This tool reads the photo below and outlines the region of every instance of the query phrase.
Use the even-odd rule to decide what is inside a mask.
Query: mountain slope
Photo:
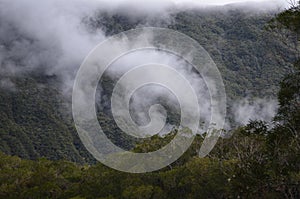
[[[175,13],[172,21],[151,22],[141,19],[133,20],[123,15],[109,15],[101,13],[92,18],[87,18],[82,21],[92,30],[99,28],[106,30],[107,35],[124,31],[144,24],[170,28],[186,34],[198,41],[211,55],[222,73],[225,83],[229,101],[249,95],[255,97],[276,96],[279,86],[279,82],[288,71],[294,60],[293,51],[277,40],[276,35],[266,31],[265,27],[273,15],[267,14],[255,15],[234,10],[226,13],[219,12],[208,13],[196,11]],[[0,87],[0,150],[7,154],[20,156],[24,158],[33,159],[44,157],[51,159],[64,159],[82,163],[95,161],[84,148],[78,137],[72,121],[70,105],[70,99],[66,99],[59,86],[58,77],[52,76],[37,71],[33,73],[29,72],[16,76],[0,75],[1,80],[8,78],[15,84],[14,88]],[[119,133],[111,117],[107,114],[99,115],[100,123],[105,125],[106,135],[125,148],[132,148],[132,140]]]

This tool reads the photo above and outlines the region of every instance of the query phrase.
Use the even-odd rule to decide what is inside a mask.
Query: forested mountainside
[[[295,50],[289,47],[295,41],[291,38],[286,38],[280,33],[269,31],[269,23],[276,13],[258,13],[246,12],[238,10],[220,11],[204,11],[194,10],[178,13],[172,18],[171,22],[161,21],[147,22],[142,19],[131,22],[122,15],[111,16],[101,13],[96,18],[86,19],[87,23],[92,28],[100,27],[105,27],[104,29],[108,35],[115,34],[137,27],[142,24],[169,28],[183,33],[194,39],[206,49],[212,57],[221,71],[225,82],[229,98],[243,97],[247,95],[260,96],[276,96],[280,80],[290,69],[293,63],[296,59],[295,54]]]
[[[44,158],[35,161],[23,160],[18,157],[7,156],[0,152],[0,198],[103,198],[112,199],[117,198],[131,199],[194,198],[292,198],[298,198],[300,192],[299,159],[299,141],[282,126],[269,131],[263,122],[253,122],[245,127],[235,130],[231,139],[221,139],[207,158],[199,158],[198,152],[203,140],[200,136],[196,137],[195,141],[188,151],[178,160],[167,167],[156,172],[141,174],[124,173],[107,167],[100,163],[92,165],[80,165],[62,160],[56,161],[51,161]],[[140,152],[153,151],[162,146],[173,137],[168,135],[165,139],[155,136],[135,147],[134,152]]]
[[[198,134],[189,149],[177,160],[161,170],[149,173],[137,174],[121,172],[107,167],[100,163],[95,163],[94,159],[87,152],[77,136],[71,115],[69,94],[64,90],[63,81],[60,77],[41,70],[25,70],[22,74],[15,71],[4,72],[0,67],[0,159],[0,198],[71,198],[75,199],[92,198],[112,199],[116,198],[133,199],[195,198],[282,198],[293,199],[300,198],[300,58],[299,54],[300,28],[300,2],[295,3],[291,8],[277,15],[253,14],[235,10],[224,12],[204,13],[193,11],[178,13],[169,20],[156,21],[133,20],[122,15],[112,15],[101,13],[92,18],[86,18],[82,21],[92,32],[100,28],[110,35],[139,26],[147,24],[171,28],[189,35],[201,43],[209,52],[221,70],[225,81],[229,100],[228,105],[237,98],[245,96],[264,97],[271,95],[277,98],[279,107],[272,125],[262,121],[250,121],[245,125],[230,130],[230,136],[220,139],[209,155],[203,159],[198,156],[199,150],[204,138]],[[119,133],[108,111],[99,112],[98,118],[107,135],[114,142],[137,153],[154,151],[170,142],[177,130],[163,137],[156,135],[138,142]],[[19,63],[23,61],[17,48],[13,48],[19,41],[34,42],[28,37],[18,34],[6,35],[2,33],[3,21],[0,17],[0,56],[0,61],[12,60]],[[105,92],[111,92],[112,80],[106,76],[101,82]],[[5,53],[7,60],[3,59],[3,52],[9,52],[12,48],[16,54]]]
[[[150,25],[170,28],[188,35],[200,43],[210,54],[221,71],[223,76],[229,101],[245,96],[258,97],[275,97],[278,91],[280,80],[289,72],[295,57],[294,49],[288,48],[287,43],[294,41],[288,39],[280,40],[281,34],[268,30],[269,22],[275,15],[266,13],[254,14],[236,10],[225,12],[217,11],[209,12],[193,10],[174,14],[171,19],[152,22],[141,19],[132,20],[124,15],[111,15],[101,12],[90,18],[84,18],[82,22],[92,31],[99,29],[105,30],[107,36],[137,27]],[[2,83],[0,89],[0,150],[6,154],[19,156],[28,159],[35,159],[41,157],[46,157],[52,160],[64,159],[80,163],[95,162],[90,154],[85,150],[78,137],[73,124],[70,107],[70,99],[63,94],[60,83],[60,79],[56,76],[44,74],[42,70],[24,73],[14,77],[0,74],[2,80],[9,79],[12,85]],[[131,139],[121,134],[109,116],[103,114],[98,117],[100,122],[104,127],[109,137],[124,148],[132,148],[134,145]],[[2,47],[8,50],[15,41],[22,39],[22,35],[8,40],[1,38]],[[105,82],[109,86],[109,79]]]

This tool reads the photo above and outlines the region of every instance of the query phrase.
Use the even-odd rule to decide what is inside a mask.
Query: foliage
[[[270,32],[265,30],[265,24],[275,15],[269,14],[251,14],[241,11],[231,10],[226,13],[217,11],[211,13],[192,11],[186,12],[181,12],[174,14],[172,22],[159,21],[150,25],[162,27],[167,27],[186,34],[198,41],[212,56],[222,73],[229,101],[248,95],[257,96],[275,96],[279,88],[279,82],[286,73],[289,67],[294,60],[292,51],[288,48]],[[11,91],[0,87],[0,150],[11,155],[17,155],[23,158],[34,159],[41,157],[46,157],[52,160],[64,159],[82,163],[95,161],[85,149],[78,138],[72,119],[69,101],[61,91],[58,78],[54,76],[48,76],[37,70],[36,74],[26,73],[18,77],[8,77],[16,84],[16,89]],[[102,12],[92,18],[82,20],[92,31],[100,27],[109,35],[133,28],[142,24],[147,25],[145,19],[133,20],[123,15],[109,15]],[[98,114],[98,119],[106,135],[116,144],[126,149],[131,149],[136,141],[132,138],[121,133],[113,120],[110,111],[105,111]],[[102,80],[104,91],[107,95],[112,92],[112,80],[105,78]]]
[[[231,131],[231,137],[220,139],[213,151],[205,158],[198,158],[197,151],[203,140],[202,136],[197,136],[191,148],[178,160],[168,167],[156,172],[143,174],[131,174],[119,172],[106,167],[101,164],[85,165],[56,159],[67,159],[81,163],[88,161],[83,158],[88,158],[87,152],[80,145],[71,122],[66,122],[65,116],[61,114],[61,100],[59,92],[51,82],[51,78],[29,77],[23,80],[15,79],[19,91],[0,92],[0,116],[1,150],[12,155],[17,154],[23,157],[37,160],[26,160],[21,158],[0,153],[0,198],[128,198],[133,199],[150,198],[300,198],[300,96],[300,74],[297,68],[299,61],[295,61],[296,69],[281,82],[278,97],[280,107],[273,128],[261,121],[252,121],[246,126]],[[248,80],[251,75],[241,67],[234,68],[235,63],[246,67],[241,59],[248,55],[244,51],[249,45],[258,50],[256,41],[262,42],[257,37],[255,28],[256,18],[247,18],[240,13],[242,20],[237,21],[238,26],[248,27],[249,34],[237,28],[228,28],[229,24],[223,21],[216,22],[214,17],[209,17],[212,32],[203,37],[198,36],[204,29],[196,29],[209,24],[200,24],[201,15],[181,13],[176,17],[177,23],[172,27],[189,34],[200,41],[204,41],[206,36],[219,39],[226,44],[227,48],[235,52],[228,52],[232,59],[228,61],[227,69],[241,72],[241,78]],[[136,152],[152,151],[166,144],[175,134],[171,134],[163,138],[156,136],[138,143],[132,150]],[[284,27],[289,29],[298,35],[298,28],[299,6],[278,15],[277,19]],[[106,125],[108,131],[116,142],[120,142],[113,132],[112,123],[105,114],[98,116]],[[224,41],[219,37],[219,33],[225,34],[228,40]],[[273,66],[272,70],[282,72],[280,68]],[[219,50],[213,46],[209,48],[211,52]],[[239,89],[232,88],[232,93],[238,93]],[[231,46],[228,41],[240,44]],[[122,145],[129,146],[128,140]],[[50,160],[38,157],[47,156]],[[237,58],[242,58],[236,63]]]
[[[32,161],[0,154],[0,198],[7,198],[131,198],[254,198],[298,198],[300,193],[300,184],[299,153],[284,145],[274,145],[274,133],[264,134],[255,132],[263,127],[261,122],[256,126],[252,124],[234,131],[232,137],[228,139],[221,139],[208,158],[199,158],[196,153],[187,152],[183,157],[169,167],[156,172],[143,174],[130,174],[121,172],[108,168],[100,163],[92,166],[82,166],[63,161],[51,161],[44,159]],[[147,148],[155,147],[162,144],[154,137],[152,143],[150,139],[141,144]],[[195,139],[191,149],[198,148],[202,140],[200,136]],[[249,134],[249,129],[258,127],[253,131]]]

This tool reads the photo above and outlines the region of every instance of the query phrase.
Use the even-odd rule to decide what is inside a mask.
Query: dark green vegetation
[[[287,70],[295,60],[294,53],[292,49],[285,47],[283,39],[278,39],[279,35],[274,32],[268,31],[266,26],[273,16],[266,14],[259,15],[241,12],[233,10],[222,14],[212,14],[182,13],[176,16],[176,24],[171,27],[190,36],[199,42],[207,50],[214,60],[219,68],[223,77],[225,83],[228,100],[235,99],[239,97],[252,96],[276,96],[278,89],[278,84],[288,70]],[[289,43],[293,40],[288,41],[284,40]]]
[[[108,35],[131,29],[139,25],[148,23],[155,26],[168,27],[186,34],[197,40],[200,44],[204,46],[214,59],[221,71],[225,82],[229,101],[246,95],[263,97],[270,96],[276,96],[280,81],[289,70],[295,59],[294,50],[287,47],[285,40],[277,39],[281,35],[265,29],[268,23],[274,15],[268,14],[253,14],[240,11],[216,12],[209,13],[194,11],[175,13],[170,23],[165,21],[157,22],[147,22],[142,19],[130,19],[125,16],[116,15],[112,16],[101,13],[92,18],[88,18],[83,21],[92,31],[100,27],[105,29]],[[15,89],[0,88],[0,150],[11,155],[17,155],[23,158],[34,159],[41,157],[46,157],[53,160],[61,159],[74,161],[80,163],[93,162],[91,157],[84,148],[80,142],[72,122],[70,102],[61,92],[61,85],[58,78],[54,76],[47,76],[42,73],[33,74],[28,72],[20,76],[11,78],[16,85]],[[124,135],[120,134],[111,117],[106,113],[101,113],[99,117],[99,121],[107,134],[113,141],[126,148],[132,148],[132,144]],[[107,92],[111,92],[110,79],[103,79]],[[287,43],[292,43],[290,38]]]
[[[74,163],[41,159],[35,161],[27,160],[0,154],[0,198],[154,198],[300,198],[300,81],[299,62],[293,57],[289,57],[287,51],[282,49],[285,45],[275,38],[261,36],[273,34],[265,32],[264,27],[267,17],[262,23],[257,16],[248,18],[245,14],[238,26],[242,26],[235,29],[226,28],[226,23],[230,18],[218,23],[213,21],[207,25],[215,25],[220,28],[214,35],[215,29],[211,28],[211,38],[214,42],[219,33],[226,42],[220,47],[206,43],[208,50],[218,62],[223,62],[224,66],[223,70],[228,77],[226,82],[232,97],[246,95],[245,87],[254,91],[253,95],[262,92],[268,93],[269,89],[263,90],[268,84],[275,85],[284,74],[288,67],[291,72],[281,81],[278,97],[280,105],[279,111],[275,119],[276,124],[273,128],[269,129],[264,122],[252,121],[246,126],[232,131],[232,137],[228,139],[221,139],[208,158],[197,158],[197,151],[203,139],[198,136],[191,148],[185,153],[183,157],[168,167],[160,171],[146,174],[127,174],[107,168],[101,164],[96,164],[92,166],[80,166]],[[41,79],[33,77],[21,80],[15,79],[19,91],[1,91],[0,112],[1,150],[9,154],[14,154],[27,158],[36,158],[43,156],[53,159],[67,159],[79,162],[84,162],[83,157],[88,157],[75,135],[71,122],[66,121],[67,116],[58,111],[64,108],[59,92],[55,87],[44,87],[51,84],[51,77]],[[291,31],[292,38],[298,40],[300,33],[299,24],[300,6],[280,14],[272,23],[273,28],[284,28]],[[177,16],[175,27],[197,39],[202,31],[194,30],[199,26],[192,23],[200,23],[195,14],[193,18],[187,14],[182,13]],[[138,152],[155,149],[166,141],[156,136],[136,146],[134,150]],[[257,56],[258,65],[251,65],[251,59],[247,62],[248,53],[252,48],[251,56],[260,49],[265,57]],[[295,68],[289,68],[291,61],[295,61]],[[242,27],[249,28],[246,35]],[[221,28],[224,24],[223,30],[231,30],[225,34]],[[244,81],[250,83],[239,82],[239,78]],[[269,76],[258,76],[261,73]],[[233,50],[238,47],[243,49]],[[276,91],[276,85],[272,92]],[[283,53],[281,57],[279,52]]]
[[[60,95],[59,91],[53,86],[55,80],[50,77],[29,77],[25,78],[17,78],[15,81],[18,91],[2,90],[0,93],[0,130],[1,134],[0,141],[0,148],[4,153],[17,155],[24,158],[33,159],[40,157],[46,157],[53,160],[60,159],[67,159],[81,163],[86,162],[83,157],[88,157],[87,153],[83,149],[79,139],[76,134],[76,131],[71,122],[71,116],[62,115],[70,112],[64,104],[63,99],[59,99]]]
[[[22,160],[16,157],[12,157],[0,154],[0,198],[128,198],[132,199],[169,198],[288,198],[298,198],[300,193],[300,177],[299,168],[300,164],[299,147],[300,140],[279,127],[267,132],[265,124],[260,122],[252,122],[247,126],[234,131],[232,138],[220,140],[218,144],[208,158],[198,158],[197,153],[203,138],[197,137],[192,146],[180,159],[168,167],[160,171],[146,174],[128,174],[108,168],[99,163],[92,166],[79,166],[74,163],[63,161],[51,161],[44,159],[36,161]],[[140,145],[135,149],[137,152],[152,151],[165,142],[155,136],[150,140]]]
[[[123,16],[118,15],[111,17],[102,13],[94,19],[85,19],[92,28],[105,26],[108,35],[122,32],[134,28],[139,24],[144,24],[168,28],[184,33],[194,39],[207,50],[216,63],[222,74],[226,87],[227,94],[230,100],[238,97],[253,96],[276,96],[279,87],[279,83],[295,61],[295,49],[289,48],[294,42],[295,38],[283,37],[282,32],[269,31],[267,25],[274,16],[274,13],[255,13],[237,10],[219,11],[209,11],[191,10],[175,14],[170,22],[149,22],[142,19],[130,20]]]

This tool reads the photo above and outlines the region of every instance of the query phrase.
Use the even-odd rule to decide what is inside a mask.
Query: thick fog
[[[268,6],[261,6],[261,3],[268,5],[273,8],[282,5],[283,1],[279,0],[275,1],[259,1],[260,3],[251,3],[251,0],[245,1],[232,0],[224,1],[212,1],[168,0],[164,1],[158,0],[145,1],[133,0],[118,0],[114,1],[100,0],[45,0],[41,1],[35,0],[0,0],[0,60],[1,66],[0,70],[1,74],[16,74],[42,67],[49,75],[54,74],[58,75],[74,73],[84,58],[94,46],[105,39],[100,26],[97,32],[89,30],[83,22],[83,18],[89,16],[93,16],[96,12],[103,11],[114,13],[120,13],[132,16],[137,15],[146,15],[163,18],[168,18],[170,13],[190,5],[198,5],[196,6],[211,4],[222,4],[241,2],[247,2],[248,7],[254,6],[267,8]]]
[[[84,22],[85,17],[92,17],[98,12],[104,11],[113,14],[119,13],[134,17],[146,16],[150,18],[157,17],[166,19],[166,21],[170,20],[170,14],[179,10],[189,8],[195,9],[213,5],[222,5],[236,3],[240,8],[275,9],[281,9],[289,5],[284,1],[259,1],[259,2],[231,0],[194,1],[188,0],[170,0],[166,1],[156,0],[141,1],[137,0],[117,0],[115,1],[95,0],[0,0],[0,87],[14,91],[17,89],[13,83],[12,78],[23,75],[30,72],[39,70],[48,75],[54,75],[63,80],[62,90],[68,94],[72,89],[74,77],[80,65],[88,53],[100,42],[106,39],[104,32],[100,26],[96,31],[88,28]],[[122,67],[130,67],[132,61],[136,62],[156,60],[162,60],[182,72],[185,76],[197,90],[198,96],[207,99],[202,104],[204,114],[204,120],[208,120],[210,116],[210,104],[208,101],[208,95],[205,91],[206,88],[201,78],[194,74],[179,61],[162,54],[143,52],[139,54],[122,59]],[[255,119],[270,120],[275,113],[277,106],[271,106],[268,101],[264,107],[262,100],[252,105],[246,102],[238,103],[234,109],[236,122],[244,124],[250,119]],[[140,112],[140,118],[145,118],[144,112],[142,112],[141,104],[151,103],[152,98],[141,97],[137,94],[135,98],[136,106],[136,111]],[[160,94],[164,94],[170,97],[168,93],[156,88],[154,94],[154,98]],[[109,72],[110,77],[118,76],[120,71],[111,69]],[[148,102],[142,101],[146,99]],[[144,92],[142,96],[146,95]]]
[[[34,70],[42,70],[49,75],[60,75],[66,84],[73,84],[67,81],[72,79],[76,70],[89,51],[98,43],[104,39],[102,32],[94,32],[92,33],[87,30],[82,22],[83,17],[96,11],[100,7],[100,4],[92,1],[87,4],[81,0],[66,1],[52,0],[39,1],[33,0],[18,0],[14,1],[0,0],[0,45],[1,55],[0,60],[1,66],[0,71],[2,75],[10,76],[11,75],[21,75],[22,73]]]

